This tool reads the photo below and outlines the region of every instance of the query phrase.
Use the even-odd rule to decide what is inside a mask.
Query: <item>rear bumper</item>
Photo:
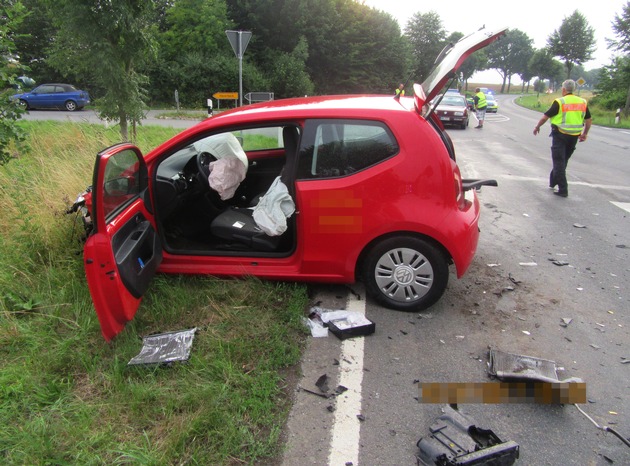
[[[472,190],[467,193],[467,204],[465,210],[454,213],[451,219],[447,219],[451,224],[453,228],[450,244],[445,245],[451,255],[456,268],[458,278],[461,278],[466,272],[473,260],[476,252],[479,238],[479,229],[478,225],[480,213],[480,205],[475,192]]]

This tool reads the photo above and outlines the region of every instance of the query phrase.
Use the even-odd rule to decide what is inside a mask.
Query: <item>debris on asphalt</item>
[[[511,466],[519,456],[519,445],[512,441],[503,442],[492,430],[478,427],[474,421],[447,404],[443,409],[443,413],[429,428],[430,435],[422,438],[416,443],[419,450],[417,458],[419,465],[442,465],[447,466],[475,464],[495,464],[505,466]]]
[[[492,268],[493,267],[497,267],[501,265],[498,263],[490,263],[488,264],[487,265],[487,266]]]
[[[571,323],[573,319],[571,318],[562,318],[561,321],[560,325],[566,328]]]
[[[361,422],[365,421],[365,416],[361,414],[358,414],[357,417],[357,419]]]
[[[127,365],[131,365],[168,364],[174,362],[178,362],[187,361],[189,358],[195,334],[197,328],[185,330],[152,335],[143,337],[143,345],[139,354],[132,358]]]
[[[590,344],[591,347],[597,350],[600,349],[600,346],[599,346],[595,344]]]
[[[576,223],[572,225],[576,228],[586,228],[586,226],[582,224]]]
[[[630,358],[628,358],[622,357],[620,363],[622,364],[626,364],[630,363]]]
[[[583,383],[581,379],[572,377],[562,380],[558,378],[558,370],[555,361],[528,356],[504,352],[490,347],[489,352],[488,373],[492,376],[502,379],[523,379],[535,381],[556,383],[559,382],[576,382]]]
[[[532,267],[539,265],[535,262],[519,262],[520,267],[521,266]]]
[[[549,262],[550,261],[554,264],[560,266],[564,266],[569,265],[569,263],[568,261],[560,260],[553,258],[548,258]]]
[[[375,324],[363,314],[359,312],[345,311],[337,311],[323,312],[320,317],[324,323],[333,334],[342,340],[353,337],[372,335],[375,331]]]
[[[328,378],[327,374],[322,374],[315,383],[316,387],[320,389],[320,391],[324,393],[328,392],[329,389],[328,384]]]
[[[532,334],[528,331],[524,330],[521,332],[524,333],[524,334],[529,336],[530,335]]]
[[[514,278],[510,272],[508,275],[508,279],[513,283],[516,285],[518,285],[522,282],[521,281]]]

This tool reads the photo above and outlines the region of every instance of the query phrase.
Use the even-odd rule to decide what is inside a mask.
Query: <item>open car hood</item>
[[[423,105],[435,97],[446,83],[458,70],[469,56],[476,51],[485,47],[506,33],[507,27],[496,29],[486,29],[485,27],[464,37],[454,44],[448,44],[442,51],[436,60],[436,64],[432,71],[422,84],[414,84],[414,91],[417,110],[422,109]]]

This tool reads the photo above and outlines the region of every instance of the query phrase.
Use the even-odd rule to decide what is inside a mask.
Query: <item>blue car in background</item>
[[[85,91],[80,90],[69,84],[51,83],[53,84],[42,84],[38,86],[31,91],[13,95],[11,100],[17,100],[28,109],[42,109],[49,108],[64,109],[68,111],[80,110],[86,105],[90,103],[89,94]]]

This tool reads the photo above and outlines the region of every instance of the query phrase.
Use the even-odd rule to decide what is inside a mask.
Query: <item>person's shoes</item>
[[[558,196],[566,198],[568,197],[568,193],[564,192],[556,191],[555,190],[553,194]]]
[[[484,127],[482,125],[478,125],[474,128],[476,129],[480,129]]]

